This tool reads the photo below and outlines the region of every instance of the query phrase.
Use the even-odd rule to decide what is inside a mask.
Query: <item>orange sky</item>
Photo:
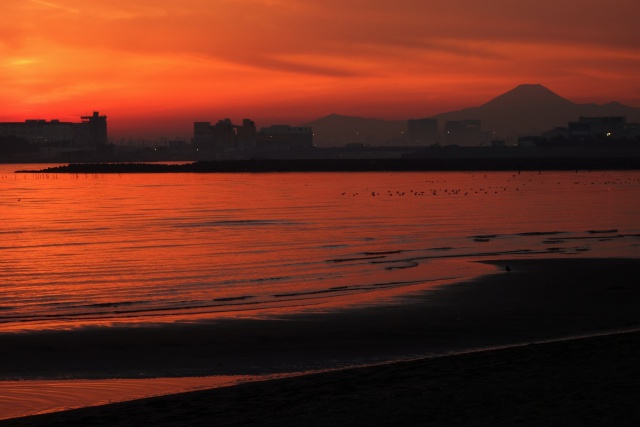
[[[540,83],[572,101],[604,103],[615,100],[640,108],[640,3],[636,0],[489,0],[482,2],[472,0],[128,0],[3,0],[0,18],[0,121],[36,118],[78,121],[78,117],[97,110],[108,116],[110,138],[129,136],[190,136],[193,121],[252,118],[261,126],[276,123],[297,124],[332,113],[392,119],[417,118],[483,103],[521,83]]]

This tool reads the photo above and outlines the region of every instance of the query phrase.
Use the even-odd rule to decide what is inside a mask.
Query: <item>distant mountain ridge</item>
[[[629,122],[640,121],[640,109],[626,106],[616,102],[601,105],[595,104],[577,104],[558,95],[540,84],[522,84],[478,107],[472,107],[457,111],[442,113],[435,116],[443,126],[446,121],[453,120],[478,119],[482,121],[482,126],[484,130],[495,132],[497,137],[506,138],[512,138],[524,135],[536,135],[554,128],[566,126],[569,121],[575,121],[581,116],[626,116]]]
[[[573,104],[573,103],[545,87],[539,84],[522,84],[509,91],[502,94],[494,98],[481,106],[487,108],[509,108],[515,105],[541,106],[556,105],[561,105],[568,106]]]
[[[493,132],[497,138],[513,139],[526,135],[537,135],[557,127],[565,127],[569,121],[575,121],[581,116],[626,116],[628,122],[640,122],[640,108],[630,107],[617,102],[612,102],[605,104],[578,104],[564,98],[540,84],[522,84],[477,107],[473,107],[438,114],[430,117],[438,119],[441,131],[446,121],[461,120],[481,120],[483,130]],[[341,146],[350,143],[373,145],[384,145],[394,141],[399,141],[406,130],[406,121],[390,121],[333,114],[305,124],[313,127],[316,141],[319,146],[337,145]]]

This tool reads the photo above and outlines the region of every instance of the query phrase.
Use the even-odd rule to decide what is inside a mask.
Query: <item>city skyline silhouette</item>
[[[247,117],[265,126],[282,123],[300,124],[334,113],[391,120],[425,117],[482,104],[521,83],[539,83],[576,103],[606,103],[614,101],[640,107],[640,89],[637,84],[639,30],[634,19],[637,3],[624,0],[603,7],[571,1],[479,4],[466,0],[458,3],[405,1],[394,5],[378,0],[366,4],[310,1],[301,6],[298,2],[257,0],[219,3],[212,7],[208,2],[144,1],[133,5],[122,0],[90,5],[73,0],[10,2],[4,4],[0,50],[3,60],[0,72],[6,88],[0,95],[0,101],[6,106],[0,113],[0,121],[14,121],[26,118],[58,118],[65,122],[94,111],[103,111],[110,116],[112,136],[133,137],[185,134],[188,123],[231,117],[236,121]]]

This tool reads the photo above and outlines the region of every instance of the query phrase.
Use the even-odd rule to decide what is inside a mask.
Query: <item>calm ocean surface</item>
[[[0,165],[0,332],[132,323],[191,322],[220,317],[258,317],[305,311],[322,311],[357,305],[399,301],[403,295],[492,271],[493,267],[467,261],[519,257],[640,257],[640,172],[494,172],[194,174],[134,174],[120,175],[14,174],[15,169],[35,169],[40,165]]]

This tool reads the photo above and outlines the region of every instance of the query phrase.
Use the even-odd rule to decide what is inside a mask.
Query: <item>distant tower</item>
[[[461,120],[459,121],[445,121],[445,142],[450,145],[471,146],[481,146],[486,138],[486,134],[482,132],[480,120]]]
[[[94,145],[107,145],[107,116],[100,116],[98,112],[93,112],[93,115],[89,116],[81,116],[82,122],[80,125],[83,129],[90,137]]]
[[[213,132],[212,127],[210,122],[194,122],[194,136],[192,142],[195,148],[211,148],[213,145]]]
[[[257,131],[255,124],[252,120],[248,119],[244,119],[242,126],[237,126],[237,138],[238,148],[243,149],[251,149],[255,148],[256,143]]]

